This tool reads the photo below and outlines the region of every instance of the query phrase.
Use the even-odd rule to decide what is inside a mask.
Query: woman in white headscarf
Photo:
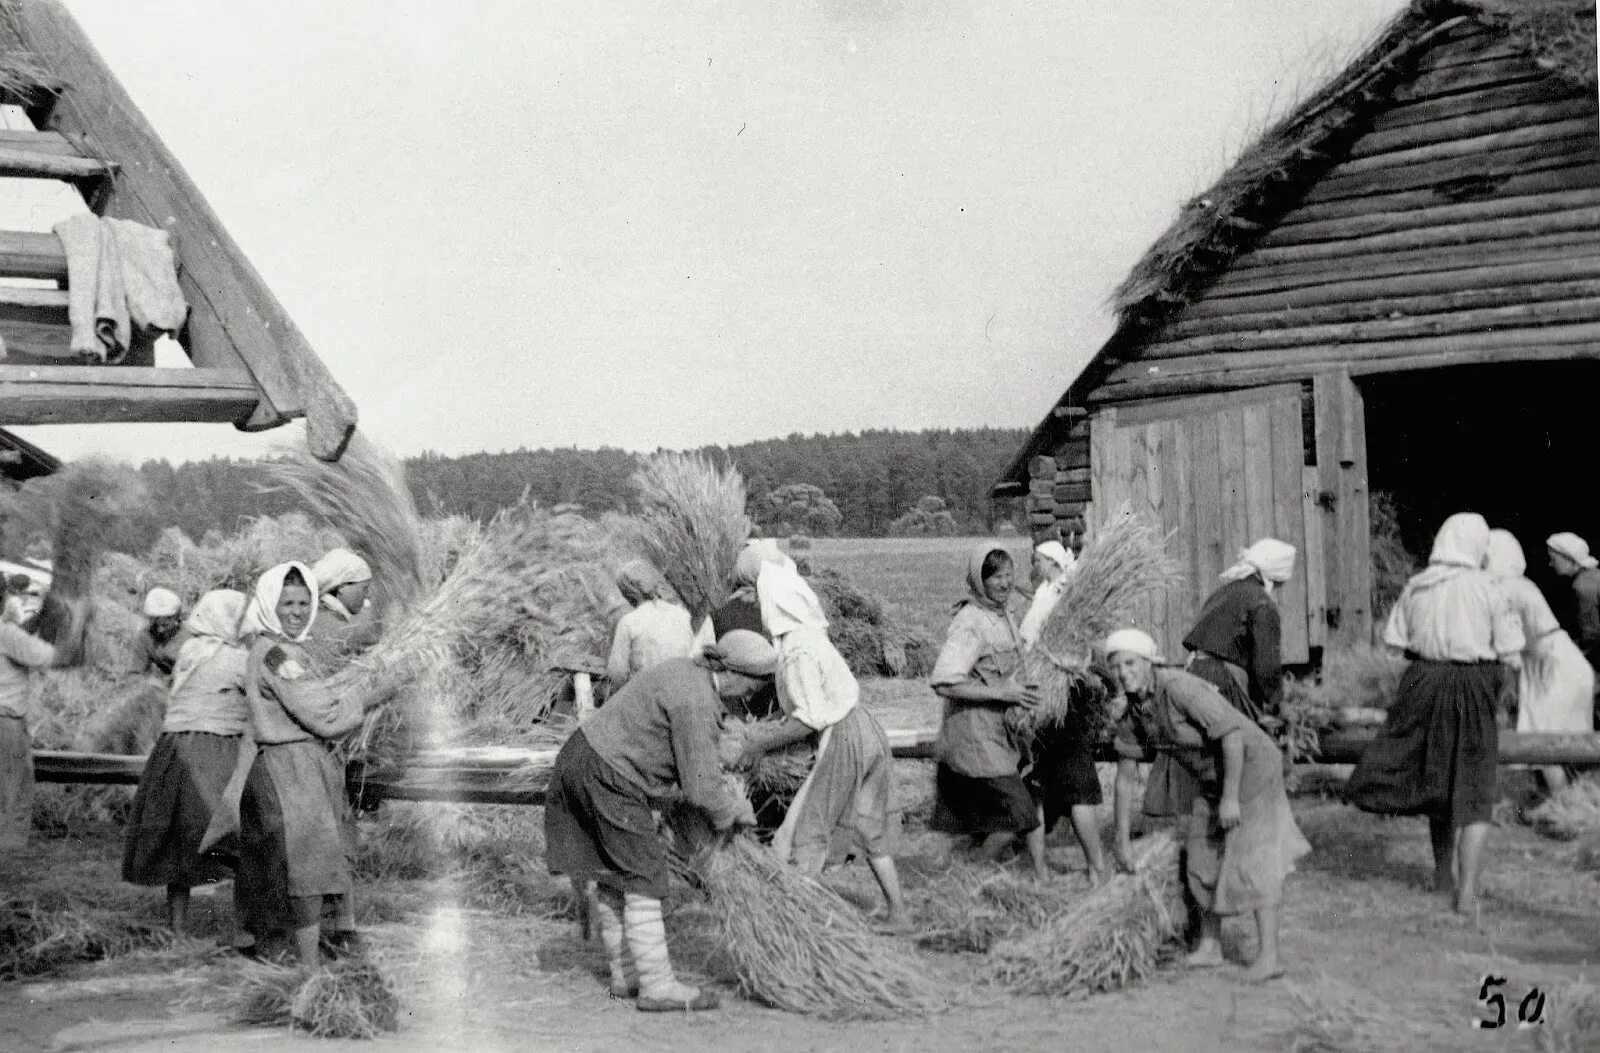
[[[1508,530],[1491,530],[1486,568],[1499,581],[1522,624],[1525,641],[1518,684],[1517,731],[1588,734],[1593,731],[1594,670],[1560,624],[1540,589],[1525,576],[1526,560],[1519,542]],[[1541,769],[1549,791],[1556,792],[1568,783],[1567,773],[1560,765]]]
[[[624,565],[617,574],[616,581],[619,590],[632,608],[619,621],[614,631],[612,647],[607,664],[607,678],[611,692],[619,690],[632,676],[667,659],[683,656],[691,645],[693,634],[687,609],[672,600],[669,586],[658,570],[646,560],[636,559]]]
[[[250,762],[239,802],[239,851],[235,885],[236,912],[241,928],[255,936],[258,944],[291,934],[302,963],[314,967],[319,961],[320,924],[326,900],[338,909],[341,920],[331,941],[335,951],[354,950],[356,941],[348,898],[352,890],[351,858],[355,847],[354,823],[344,786],[344,771],[326,745],[359,727],[365,714],[354,701],[333,696],[321,680],[315,660],[303,644],[317,614],[317,581],[311,569],[292,561],[269,569],[257,582],[241,622],[240,637],[249,647],[244,688],[254,746],[241,755]]]
[[[1115,742],[1119,755],[1129,761],[1147,759],[1156,751],[1165,752],[1185,768],[1197,789],[1186,827],[1185,884],[1201,910],[1201,938],[1185,962],[1193,968],[1223,964],[1220,930],[1222,916],[1253,913],[1258,933],[1258,953],[1245,978],[1258,983],[1283,974],[1277,945],[1283,881],[1310,847],[1297,826],[1285,792],[1280,750],[1265,732],[1224,700],[1214,685],[1188,672],[1164,667],[1158,647],[1148,634],[1133,628],[1112,633],[1105,644],[1108,661],[1128,700],[1128,709],[1118,724]],[[1116,792],[1117,857],[1123,868],[1130,869],[1130,835],[1133,788],[1130,763],[1120,767]]]
[[[1521,656],[1525,643],[1521,621],[1500,584],[1483,568],[1491,536],[1487,522],[1474,512],[1450,515],[1438,532],[1427,568],[1408,581],[1390,614],[1382,639],[1410,659],[1385,723],[1363,753],[1346,786],[1346,799],[1363,810],[1390,815],[1426,815],[1429,821],[1437,889],[1453,897],[1458,912],[1476,913],[1480,864],[1496,794],[1498,756],[1497,703]]]
[[[346,656],[369,648],[381,635],[382,627],[369,596],[373,575],[368,561],[349,549],[335,547],[318,560],[311,569],[320,590],[318,599],[319,617],[308,639],[315,642],[326,656]]]
[[[763,754],[810,738],[816,742],[816,759],[772,841],[777,854],[811,876],[819,876],[827,864],[841,862],[853,854],[866,858],[886,900],[886,923],[896,925],[904,919],[904,901],[892,852],[898,823],[891,804],[892,756],[884,729],[860,703],[859,687],[846,662],[828,638],[826,620],[816,595],[791,565],[769,562],[759,569],[757,590],[764,623],[775,641],[779,658],[776,680],[779,703],[785,715],[774,727],[757,726],[746,738],[740,763],[747,767]]]
[[[1059,602],[1065,582],[1075,566],[1076,558],[1060,541],[1050,540],[1037,545],[1034,551],[1033,568],[1036,585],[1032,601],[1018,628],[1018,632],[1025,649],[1030,649],[1039,641],[1044,627]]]
[[[142,612],[146,620],[145,632],[141,640],[147,669],[163,675],[170,675],[185,639],[181,599],[173,590],[158,586],[150,589],[143,600]]]
[[[131,884],[166,887],[169,923],[176,934],[185,928],[191,888],[228,877],[232,871],[217,859],[200,855],[200,845],[237,762],[239,747],[248,719],[243,691],[247,653],[238,643],[237,632],[247,597],[235,590],[214,590],[200,597],[183,625],[189,636],[178,653],[160,735],[146,763],[126,826],[122,878]]]

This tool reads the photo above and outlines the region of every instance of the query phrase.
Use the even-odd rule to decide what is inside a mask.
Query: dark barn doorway
[[[1584,537],[1600,554],[1600,503],[1595,496],[1600,436],[1600,362],[1558,362],[1459,367],[1362,379],[1366,414],[1369,491],[1388,495],[1394,504],[1402,540],[1419,565],[1426,561],[1437,526],[1454,511],[1475,511],[1519,538],[1528,560],[1528,576],[1541,587],[1565,622],[1568,596],[1547,566],[1544,541],[1550,534],[1567,529]]]

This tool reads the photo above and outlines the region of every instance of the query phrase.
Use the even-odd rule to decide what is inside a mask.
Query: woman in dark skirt
[[[754,632],[735,630],[707,649],[701,659],[675,658],[642,671],[569,737],[558,755],[550,781],[545,811],[546,859],[550,872],[599,885],[597,915],[610,969],[610,991],[614,998],[637,998],[640,1011],[698,1010],[716,1008],[715,994],[680,983],[673,972],[663,926],[661,900],[668,890],[668,849],[651,813],[651,801],[680,794],[717,831],[755,823],[749,802],[735,795],[723,778],[719,753],[721,722],[725,705],[743,699],[772,678],[778,658],[773,646]]]
[[[1459,513],[1446,520],[1436,538],[1427,568],[1409,580],[1388,619],[1383,642],[1405,653],[1411,661],[1402,678],[1395,701],[1376,739],[1368,746],[1347,785],[1346,798],[1361,809],[1382,814],[1428,816],[1437,889],[1453,895],[1457,912],[1476,911],[1481,860],[1495,799],[1498,757],[1497,701],[1525,646],[1519,617],[1493,577],[1483,568],[1491,535],[1487,522],[1475,513]]]
[[[968,836],[978,858],[995,862],[1012,842],[1023,837],[1036,878],[1048,877],[1044,848],[1044,831],[1035,802],[1021,775],[1022,749],[1005,721],[1005,712],[1013,706],[1034,707],[1038,702],[1037,688],[1016,681],[1023,651],[1018,629],[1006,605],[1012,591],[1015,570],[1008,552],[989,542],[972,551],[967,572],[969,595],[959,604],[930,679],[931,686],[946,701],[937,748],[936,805],[928,827],[941,832]]]
[[[234,590],[215,590],[202,596],[185,621],[188,638],[178,653],[161,733],[145,767],[126,828],[122,879],[137,885],[166,886],[169,921],[175,934],[184,931],[191,888],[230,876],[231,870],[216,857],[201,857],[200,845],[237,762],[240,740],[249,719],[243,692],[247,652],[237,644],[237,631],[247,598]]]
[[[305,565],[293,562],[272,568],[259,578],[241,624],[241,640],[250,641],[245,683],[253,745],[243,751],[230,790],[238,794],[239,853],[235,883],[236,912],[241,927],[256,937],[258,946],[290,936],[303,964],[314,967],[319,960],[320,922],[326,906],[337,908],[352,891],[352,857],[355,845],[354,821],[344,787],[344,773],[328,744],[360,726],[364,713],[354,701],[334,697],[320,679],[312,656],[302,644],[316,613],[316,579]],[[355,949],[356,933],[347,927],[332,934],[335,951]]]

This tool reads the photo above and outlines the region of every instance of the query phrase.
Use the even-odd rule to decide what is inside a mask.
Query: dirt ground
[[[1141,988],[1070,1003],[1015,997],[976,985],[978,957],[923,953],[930,969],[947,982],[958,1005],[931,1019],[883,1023],[829,1024],[765,1009],[729,995],[722,1011],[691,1016],[647,1016],[605,995],[598,952],[577,939],[571,922],[458,909],[435,887],[412,916],[367,925],[376,959],[400,989],[407,1008],[399,1034],[365,1044],[315,1040],[283,1030],[237,1028],[213,1013],[189,1008],[205,956],[224,957],[227,890],[197,902],[203,915],[216,915],[208,943],[130,955],[41,979],[0,983],[0,1049],[55,1051],[331,1050],[347,1046],[377,1050],[724,1050],[1029,1050],[1071,1048],[1077,1051],[1288,1049],[1297,1020],[1353,1001],[1367,1021],[1387,1024],[1382,1041],[1303,1048],[1533,1050],[1541,1028],[1515,1030],[1515,1008],[1532,984],[1554,993],[1600,956],[1600,889],[1594,876],[1573,868],[1573,850],[1512,824],[1497,829],[1488,855],[1487,900],[1479,926],[1456,921],[1422,887],[1428,851],[1422,822],[1372,818],[1327,801],[1301,797],[1296,810],[1316,850],[1289,883],[1283,930],[1288,977],[1260,988],[1241,986],[1233,969],[1165,972]],[[108,901],[131,893],[115,890],[117,844],[110,830],[97,838],[47,841],[4,868],[15,892],[21,866],[87,887],[105,887]],[[1501,1031],[1475,1031],[1478,985],[1490,970],[1505,976],[1513,1026]],[[912,830],[907,842],[912,854],[936,861],[943,842]],[[1052,862],[1064,869],[1082,867],[1071,843],[1053,841]],[[838,878],[847,893],[870,889],[863,872],[847,871]],[[1245,927],[1227,933],[1235,956],[1252,941]],[[146,912],[158,914],[157,892],[144,898]],[[906,882],[914,887],[920,870],[911,864]]]

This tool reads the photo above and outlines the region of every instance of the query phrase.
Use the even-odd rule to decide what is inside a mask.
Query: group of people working
[[[246,952],[294,955],[310,965],[320,961],[319,947],[337,956],[359,947],[351,892],[355,825],[345,790],[344,770],[328,746],[363,722],[361,706],[328,691],[323,681],[338,664],[375,640],[378,628],[367,597],[372,575],[367,563],[349,550],[335,549],[311,566],[293,561],[274,566],[258,578],[250,595],[224,588],[202,594],[185,616],[178,595],[161,587],[146,594],[147,648],[152,670],[171,676],[160,736],[148,758],[126,827],[122,878],[132,884],[165,887],[170,924],[180,934],[187,926],[191,889],[232,876],[236,925],[253,940]]]

